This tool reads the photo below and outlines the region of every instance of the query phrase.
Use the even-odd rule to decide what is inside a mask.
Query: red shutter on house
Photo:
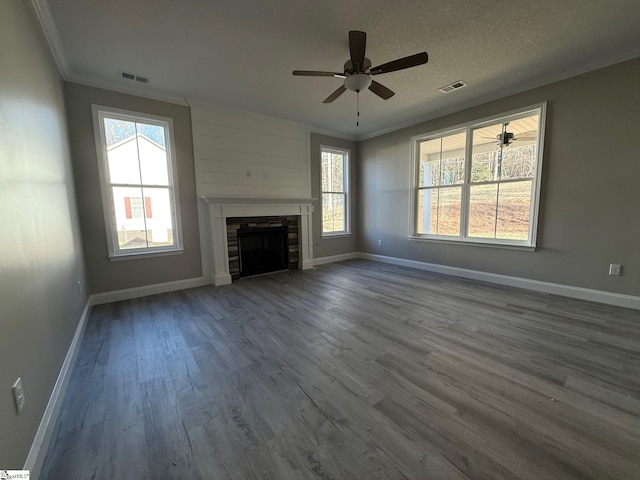
[[[132,219],[132,215],[131,198],[129,197],[124,197],[125,209],[126,218],[128,219]]]
[[[151,199],[150,197],[144,197],[145,202],[145,206],[146,218],[152,218],[152,214]]]

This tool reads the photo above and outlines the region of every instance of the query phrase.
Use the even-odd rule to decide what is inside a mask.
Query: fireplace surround
[[[298,216],[265,216],[261,217],[233,217],[227,218],[227,239],[230,274],[233,280],[246,276],[280,270],[289,269],[298,269],[299,253]],[[262,250],[262,256],[267,258],[259,258]],[[263,265],[255,265],[256,262]]]
[[[205,196],[200,198],[204,207],[202,211],[205,217],[202,222],[205,227],[203,249],[203,259],[204,275],[209,278],[211,283],[217,286],[228,284],[232,282],[232,269],[229,261],[234,257],[233,245],[231,255],[228,234],[228,220],[238,218],[247,218],[256,219],[260,217],[262,222],[271,222],[267,217],[283,217],[288,218],[295,217],[297,221],[297,268],[304,270],[313,268],[312,227],[311,216],[313,211],[312,198],[238,197],[211,197]]]

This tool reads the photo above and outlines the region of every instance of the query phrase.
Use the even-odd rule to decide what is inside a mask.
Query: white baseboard
[[[201,286],[209,285],[210,281],[203,277],[194,278],[156,284],[113,291],[95,294],[91,295],[91,305],[97,305],[146,296],[174,291]]]
[[[579,299],[640,310],[640,297],[586,288],[529,279],[521,277],[516,277],[436,264],[410,260],[394,257],[365,253],[358,253],[357,258],[370,260],[450,275],[504,285],[522,288],[540,292],[549,293]]]
[[[90,297],[84,308],[71,343],[42,418],[32,444],[23,468],[30,471],[31,478],[35,479],[39,478],[40,473],[48,448],[49,444],[64,397],[65,392],[74,366],[92,305]]]
[[[361,258],[359,253],[355,252],[349,253],[330,256],[315,258],[313,260],[313,265],[316,266],[330,263],[337,262],[359,258]]]

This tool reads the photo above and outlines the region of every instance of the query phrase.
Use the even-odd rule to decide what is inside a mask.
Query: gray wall
[[[319,200],[314,202],[313,225],[314,249],[313,253],[314,258],[319,258],[348,253],[356,252],[358,229],[358,203],[357,160],[358,156],[357,143],[352,141],[311,133],[310,137],[311,177],[311,197]],[[321,146],[333,147],[351,150],[348,194],[351,216],[351,235],[343,237],[323,238],[321,236],[321,181]]]
[[[65,93],[78,204],[89,284],[91,293],[98,293],[202,276],[196,201],[191,123],[191,115],[188,107],[77,84],[65,82]],[[109,260],[100,186],[91,107],[92,103],[100,105],[173,118],[177,161],[184,254],[167,256],[140,258],[113,262]]]
[[[62,81],[28,2],[23,0],[3,0],[0,4],[0,220],[3,236],[0,251],[0,353],[0,469],[22,469],[86,302],[86,295],[78,293],[76,281],[84,282],[81,245],[76,211],[63,98]],[[18,376],[23,380],[26,402],[19,416],[15,413],[11,387]]]
[[[640,88],[640,58],[559,82],[360,142],[359,175],[360,188],[359,251],[409,259],[632,295],[640,295],[640,215],[638,211],[640,204]],[[533,252],[498,248],[413,241],[408,241],[410,188],[410,137],[548,100],[548,106],[537,251]],[[607,276],[609,262],[624,265],[624,275],[620,277]],[[377,239],[384,241],[382,247],[377,246]]]

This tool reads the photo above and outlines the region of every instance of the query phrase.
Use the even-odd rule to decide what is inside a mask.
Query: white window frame
[[[320,214],[321,218],[320,225],[322,238],[333,238],[351,236],[350,222],[351,214],[350,209],[349,188],[350,175],[349,175],[351,151],[347,149],[325,145],[320,145],[320,207],[321,211]],[[345,228],[343,231],[325,232],[323,228],[323,221],[324,215],[322,198],[324,193],[333,194],[344,194],[345,208],[345,219],[344,224]],[[322,154],[325,152],[343,155],[343,192],[326,192],[322,190]]]
[[[467,244],[531,250],[535,250],[537,237],[539,207],[544,151],[543,153],[546,114],[546,102],[543,102],[448,128],[417,136],[411,137],[411,151],[412,159],[411,180],[410,225],[409,240],[428,241],[456,244]],[[469,194],[471,185],[471,169],[472,131],[499,122],[506,122],[526,117],[533,114],[539,114],[539,127],[537,143],[537,157],[536,172],[533,182],[530,210],[528,240],[520,240],[468,237]],[[419,151],[419,146],[421,142],[427,141],[462,132],[466,132],[465,159],[465,180],[462,184],[462,194],[461,227],[459,236],[447,235],[423,234],[417,233],[418,196],[420,191],[419,184],[419,170],[420,166]]]
[[[108,256],[110,260],[122,260],[153,256],[171,255],[183,253],[179,197],[173,123],[171,118],[97,105],[92,105],[92,111],[101,190],[102,201],[108,248]],[[170,246],[159,246],[121,249],[119,245],[115,209],[111,188],[121,184],[111,184],[109,176],[107,144],[104,129],[104,118],[114,118],[129,121],[161,126],[165,129],[165,148],[168,166],[168,188],[171,207],[173,236],[174,244]],[[152,185],[146,185],[141,182],[140,186],[154,187]]]

